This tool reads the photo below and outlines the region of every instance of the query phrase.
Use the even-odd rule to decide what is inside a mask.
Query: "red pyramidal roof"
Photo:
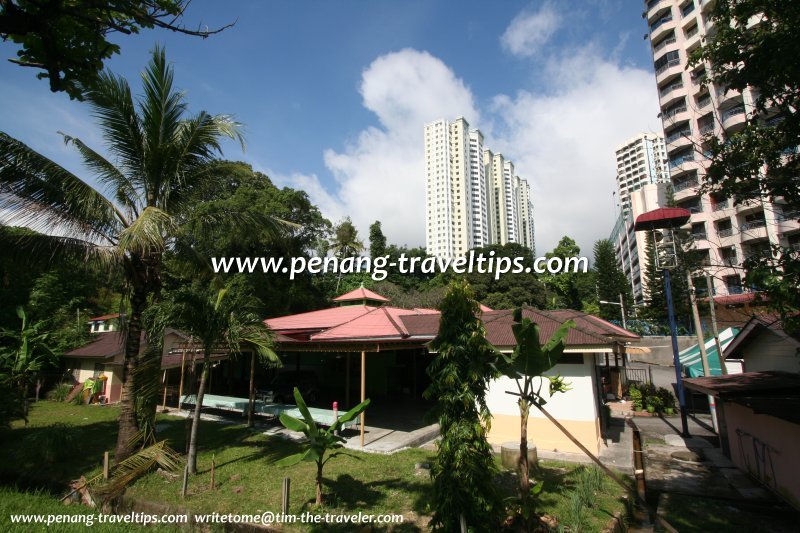
[[[334,302],[358,301],[365,300],[384,302],[389,302],[390,300],[381,295],[363,287],[361,287],[352,291],[348,292],[333,299]]]

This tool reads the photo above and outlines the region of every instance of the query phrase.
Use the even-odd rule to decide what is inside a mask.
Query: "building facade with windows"
[[[701,191],[700,186],[709,162],[703,140],[710,134],[723,139],[743,129],[746,123],[753,120],[768,121],[775,117],[755,116],[753,110],[754,88],[740,92],[704,82],[710,65],[701,64],[688,68],[688,57],[706,39],[712,39],[717,30],[710,18],[715,0],[645,0],[644,16],[648,25],[671,181],[677,206],[688,209],[692,214],[690,222],[693,244],[706,271],[713,276],[716,294],[737,294],[745,291],[742,280],[742,263],[747,257],[770,253],[771,244],[800,248],[800,214],[787,212],[780,203],[773,203],[767,198],[736,205],[728,198]],[[759,24],[756,19],[746,24]]]
[[[533,204],[528,182],[516,175],[513,163],[484,146],[482,132],[472,129],[463,117],[451,122],[443,119],[426,124],[424,130],[426,188],[426,247],[428,253],[435,256],[453,258],[465,255],[470,249],[494,244],[519,243],[534,250]]]
[[[611,234],[610,239],[613,244],[617,261],[630,284],[635,303],[639,305],[644,304],[647,288],[646,239],[645,232],[634,232],[634,224],[637,217],[642,214],[666,205],[667,192],[668,184],[661,182],[644,185],[630,194],[630,210],[621,210]]]
[[[621,211],[631,211],[631,193],[640,189],[647,184],[662,183],[670,183],[667,155],[664,138],[660,135],[651,133],[640,133],[617,147],[615,154],[616,156],[617,172],[616,178]]]

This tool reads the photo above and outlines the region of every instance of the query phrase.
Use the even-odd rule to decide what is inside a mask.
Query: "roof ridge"
[[[360,314],[346,321],[327,328],[317,333],[319,334],[324,334],[350,323],[360,318],[368,315],[382,308],[380,307],[375,307],[362,314]],[[313,341],[317,334],[313,334],[308,338]],[[365,307],[370,307],[368,306],[362,306]]]
[[[407,330],[399,325],[398,324],[391,315],[391,314],[386,307],[380,307],[379,309],[383,310],[384,313],[389,320],[392,325],[395,329],[397,331],[403,336],[408,336],[409,334]]]
[[[596,333],[579,326],[576,321],[574,329],[582,333],[605,342],[608,340]],[[526,306],[531,310],[540,314],[547,318],[562,324],[565,322],[545,311],[536,309],[530,306]],[[588,316],[588,314],[583,312],[571,309],[563,309],[562,311],[567,311],[572,313],[570,319],[576,316],[582,318]]]

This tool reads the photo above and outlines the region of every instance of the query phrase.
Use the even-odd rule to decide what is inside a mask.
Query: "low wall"
[[[674,366],[674,361],[670,336],[647,336],[641,338],[640,342],[632,345],[638,347],[645,347],[649,349],[651,353],[645,353],[629,354],[629,360],[633,362],[638,362],[654,364],[665,366]],[[679,352],[696,344],[698,339],[694,336],[678,336],[678,342]]]

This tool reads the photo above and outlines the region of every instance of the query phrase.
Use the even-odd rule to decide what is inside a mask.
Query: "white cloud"
[[[337,187],[331,196],[314,177],[306,177],[311,198],[320,205],[324,214],[335,221],[348,214],[365,239],[368,225],[379,219],[390,243],[424,245],[425,215],[425,189],[423,151],[423,125],[439,118],[463,116],[473,123],[479,119],[469,88],[442,61],[425,52],[408,49],[378,57],[363,73],[360,91],[364,105],[377,116],[381,126],[367,128],[342,151],[326,150],[324,156],[326,165],[333,174]]]
[[[661,131],[655,87],[651,72],[623,66],[585,47],[550,59],[546,68],[547,78],[551,85],[547,93],[522,91],[513,96],[501,95],[494,99],[493,111],[503,125],[490,142],[515,162],[518,173],[531,183],[535,210],[537,252],[541,254],[552,249],[563,234],[575,238],[584,253],[589,256],[594,242],[609,235],[614,223],[612,193],[615,189],[615,147],[641,131]]]
[[[529,57],[540,51],[540,47],[546,43],[561,26],[562,18],[550,3],[546,3],[537,11],[524,11],[516,16],[501,37],[501,42],[504,48],[516,56]]]

